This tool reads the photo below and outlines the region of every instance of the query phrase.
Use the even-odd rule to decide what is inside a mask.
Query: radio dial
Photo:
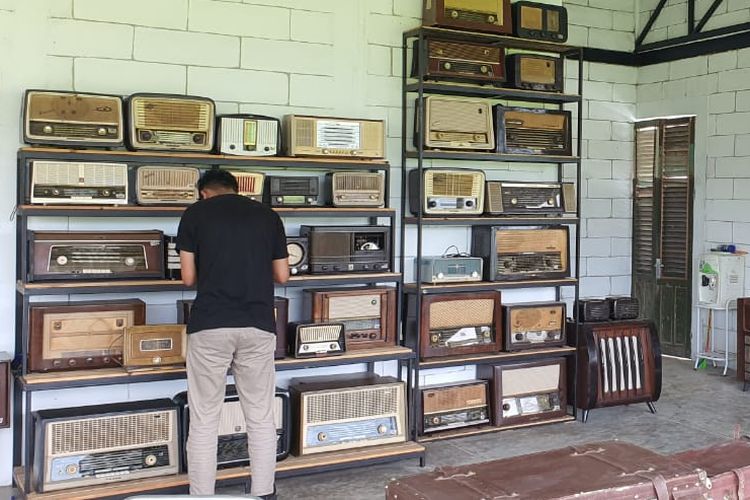
[[[101,127],[97,129],[97,134],[100,136],[104,136],[107,134],[107,130],[105,128]]]
[[[382,424],[380,424],[377,428],[377,432],[382,435],[383,433],[384,435],[387,431],[388,430],[386,425]]]
[[[56,262],[58,265],[63,266],[67,264],[68,263],[68,259],[65,255],[61,255],[57,257]]]
[[[53,127],[50,125],[45,125],[43,128],[43,132],[46,134],[52,134],[53,132]]]
[[[67,465],[65,470],[68,475],[73,475],[77,474],[78,470],[78,466],[74,464],[70,464],[68,465]]]
[[[324,432],[319,432],[317,436],[318,441],[322,442],[327,440],[328,437],[326,433]]]
[[[449,70],[452,68],[452,64],[450,62],[446,62],[445,64],[444,62],[444,69]]]
[[[149,467],[153,466],[157,464],[157,457],[152,454],[148,454],[144,459],[144,464]]]

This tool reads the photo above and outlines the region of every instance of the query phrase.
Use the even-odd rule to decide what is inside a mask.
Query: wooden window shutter
[[[635,168],[633,214],[633,275],[651,275],[654,271],[655,255],[654,248],[654,183],[658,137],[658,127],[654,125],[636,126],[635,137]]]

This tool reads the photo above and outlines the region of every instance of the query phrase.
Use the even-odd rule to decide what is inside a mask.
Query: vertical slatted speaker
[[[750,298],[739,298],[737,307],[737,379],[744,383],[743,390],[750,384]]]

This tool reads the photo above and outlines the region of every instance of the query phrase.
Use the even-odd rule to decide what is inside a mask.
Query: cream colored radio
[[[290,115],[284,117],[284,138],[287,156],[312,156],[385,159],[385,122],[381,120],[372,120]]]

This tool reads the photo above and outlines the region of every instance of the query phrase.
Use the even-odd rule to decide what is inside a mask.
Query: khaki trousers
[[[252,476],[251,495],[258,496],[270,494],[274,491],[274,479],[276,460],[276,434],[274,414],[275,380],[274,355],[276,340],[275,334],[255,328],[221,328],[201,331],[188,335],[187,362],[188,400],[190,411],[189,435],[187,445],[188,471],[191,495],[214,495],[217,465],[217,436],[221,409],[225,394],[227,371],[231,366],[239,398],[246,422]]]

